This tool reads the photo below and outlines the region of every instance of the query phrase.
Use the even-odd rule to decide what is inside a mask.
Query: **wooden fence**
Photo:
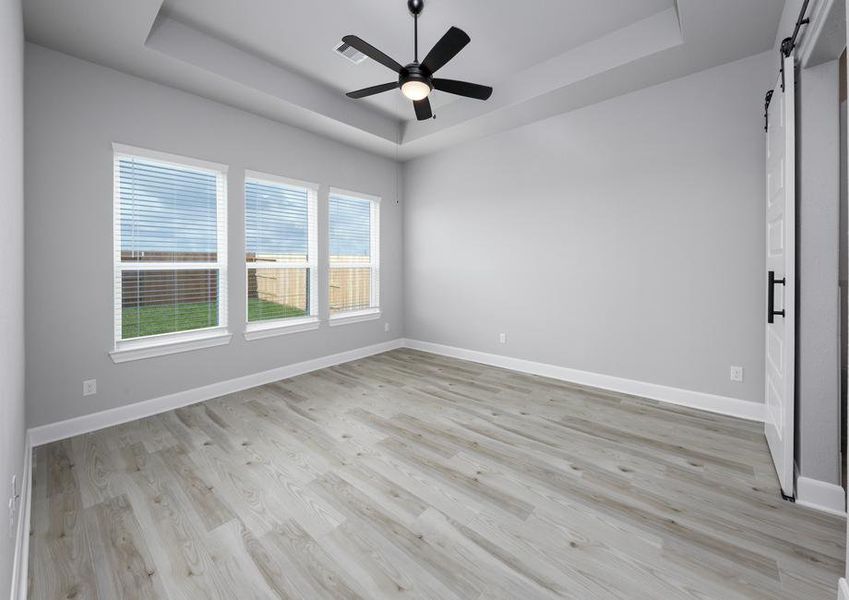
[[[310,296],[308,269],[253,269],[249,267],[247,286],[249,299],[259,299],[267,302],[294,307],[304,311],[308,311],[309,297]]]
[[[331,268],[329,275],[329,302],[331,314],[342,311],[367,309],[370,305],[371,297],[371,274],[369,268]]]
[[[152,306],[158,305],[215,302],[218,295],[218,271],[214,269],[188,270],[124,271],[122,275],[122,306],[127,307]]]
[[[187,270],[124,270],[122,274],[122,305],[126,307],[148,306],[181,303],[216,302],[218,294],[218,271],[214,269]],[[250,266],[259,257],[248,255],[247,297],[308,310],[310,291],[308,269],[286,268],[256,269]],[[329,274],[329,301],[331,313],[369,308],[371,301],[371,275],[369,267],[351,267],[341,268],[331,267]],[[122,258],[125,262],[200,262],[214,260],[216,256],[204,253],[153,253],[147,252],[142,255],[125,254]],[[362,259],[357,257],[333,257],[340,262],[354,262]]]

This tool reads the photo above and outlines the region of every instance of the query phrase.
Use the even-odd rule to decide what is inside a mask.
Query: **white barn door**
[[[795,219],[796,204],[795,181],[796,152],[795,127],[795,58],[791,56],[784,59],[784,78],[780,76],[767,109],[766,178],[766,238],[767,314],[765,356],[766,373],[765,390],[765,433],[783,493],[786,497],[795,497],[794,464],[795,400]]]

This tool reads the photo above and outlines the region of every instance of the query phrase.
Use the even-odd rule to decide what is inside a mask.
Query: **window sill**
[[[345,313],[330,317],[329,322],[329,326],[336,326],[374,320],[381,318],[381,311],[378,309],[370,309],[367,310]]]
[[[181,336],[177,339],[159,340],[154,341],[142,340],[122,342],[117,349],[109,353],[114,363],[121,363],[155,357],[224,345],[230,342],[232,335],[224,330],[213,331],[191,336]]]
[[[314,317],[303,319],[295,319],[290,322],[286,321],[278,321],[270,323],[256,324],[249,324],[247,329],[244,334],[245,339],[249,341],[290,334],[314,330],[319,328],[320,324],[320,320]]]

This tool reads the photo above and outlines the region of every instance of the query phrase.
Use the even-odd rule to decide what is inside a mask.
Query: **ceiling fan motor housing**
[[[402,86],[406,83],[412,81],[419,81],[428,85],[431,90],[433,89],[432,76],[428,70],[420,64],[412,63],[405,66],[399,74],[399,82]]]

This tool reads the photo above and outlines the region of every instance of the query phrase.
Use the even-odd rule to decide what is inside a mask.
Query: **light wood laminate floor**
[[[398,350],[35,449],[30,566],[31,599],[156,598],[191,599],[318,598],[645,599],[834,599],[843,568],[845,521],[782,501],[760,425],[409,350]]]

